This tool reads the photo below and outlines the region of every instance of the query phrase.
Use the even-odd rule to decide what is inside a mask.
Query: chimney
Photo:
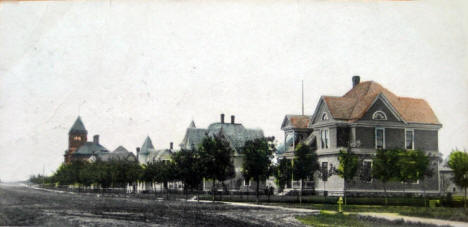
[[[356,75],[352,77],[353,88],[360,83],[360,76]]]
[[[173,142],[170,142],[170,150],[173,150]]]
[[[94,135],[93,138],[93,143],[95,144],[99,144],[99,135]]]
[[[233,115],[231,115],[231,124],[235,124],[235,116]]]
[[[137,157],[137,161],[139,159],[140,147],[137,147],[136,149]]]
[[[224,124],[224,114],[221,114],[221,123]]]

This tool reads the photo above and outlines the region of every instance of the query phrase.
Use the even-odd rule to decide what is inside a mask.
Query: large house
[[[336,175],[327,176],[330,170],[339,166],[337,155],[339,151],[351,146],[354,153],[359,155],[360,168],[357,175],[347,187],[347,191],[354,193],[376,193],[383,192],[383,184],[370,176],[372,165],[372,159],[378,149],[400,148],[422,150],[431,157],[430,167],[434,172],[433,176],[428,178],[422,182],[415,182],[408,185],[398,182],[387,183],[388,192],[403,192],[420,193],[424,190],[428,193],[436,193],[440,192],[439,185],[438,162],[440,155],[438,148],[438,131],[442,126],[428,103],[422,99],[397,96],[379,84],[373,81],[360,82],[360,76],[353,76],[352,81],[353,88],[342,96],[321,96],[313,115],[286,115],[281,127],[285,134],[284,144],[279,149],[280,157],[292,158],[296,144],[302,141],[312,146],[317,152],[322,175],[314,179],[315,187],[318,192],[342,193],[344,188],[344,180]]]
[[[145,164],[158,161],[167,161],[171,160],[171,155],[175,152],[173,148],[173,144],[171,141],[169,149],[162,149],[156,150],[153,145],[150,137],[148,136],[147,136],[141,148],[137,148],[137,155],[139,163],[144,164]]]
[[[205,137],[209,136],[222,135],[226,138],[234,152],[232,158],[235,169],[235,177],[224,182],[225,189],[233,191],[238,190],[246,190],[253,189],[255,184],[251,184],[248,180],[243,179],[241,174],[242,162],[242,148],[246,141],[264,137],[263,131],[260,129],[247,129],[241,124],[235,122],[235,116],[231,116],[231,122],[225,122],[224,118],[224,114],[221,114],[220,122],[212,123],[206,129],[200,128],[196,128],[195,123],[192,121],[186,131],[186,133],[180,145],[182,150],[193,149],[198,149]],[[212,185],[210,181],[204,181],[203,189],[207,190],[211,189]],[[265,182],[261,182],[262,188],[265,184]],[[220,189],[223,187],[218,187],[216,188]]]
[[[108,152],[110,151],[99,143],[99,135],[93,135],[93,142],[87,142],[87,131],[80,117],[78,117],[69,131],[69,144],[68,148],[65,152],[64,157],[64,163],[70,163],[77,160],[85,161],[89,161],[93,162],[98,160],[103,161],[114,161],[118,160],[135,161],[137,160],[134,154],[125,149],[124,147],[120,146],[112,152]]]

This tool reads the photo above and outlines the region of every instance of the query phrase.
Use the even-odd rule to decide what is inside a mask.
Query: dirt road
[[[81,194],[59,193],[34,189],[19,185],[12,185],[0,184],[0,226],[7,225],[74,226],[194,226],[303,226],[293,217],[308,214],[304,212],[258,207],[251,207],[231,205],[218,203],[203,203],[180,201],[162,201],[132,198],[115,198],[99,196],[95,194]]]

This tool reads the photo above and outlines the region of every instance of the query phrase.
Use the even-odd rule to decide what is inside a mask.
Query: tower
[[[80,116],[78,116],[78,117],[69,131],[69,142],[68,149],[65,154],[65,163],[70,163],[72,154],[76,151],[79,147],[87,142],[87,131],[82,121]]]

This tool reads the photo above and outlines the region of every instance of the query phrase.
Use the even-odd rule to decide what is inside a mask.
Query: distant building
[[[222,135],[226,138],[234,152],[232,158],[235,169],[235,177],[224,182],[227,190],[245,190],[249,188],[253,188],[253,184],[244,180],[241,174],[242,162],[242,149],[246,141],[264,137],[263,131],[260,129],[247,129],[241,124],[235,122],[235,116],[232,114],[230,122],[225,122],[224,118],[224,114],[221,114],[220,121],[209,125],[207,129],[196,128],[195,123],[192,121],[186,131],[186,133],[180,145],[181,149],[198,149],[205,137],[218,135]],[[206,181],[204,184],[204,190],[209,190],[212,186],[210,182]],[[262,185],[266,184],[262,181]],[[221,190],[221,187],[217,188]]]
[[[136,157],[133,153],[128,151],[125,147],[121,146],[120,146],[111,152],[99,152],[92,154],[88,161],[92,162],[99,161],[107,162],[112,161],[122,161],[137,162],[137,158]]]
[[[115,150],[113,152],[109,152],[109,150],[99,143],[99,135],[93,135],[93,142],[87,142],[87,131],[80,117],[78,117],[69,131],[69,147],[65,152],[64,159],[65,163],[69,163],[76,160],[89,161],[94,161],[99,160],[103,161],[120,160],[136,161],[136,156],[132,153],[127,151],[124,147],[120,146]]]
[[[359,163],[360,167],[357,175],[347,187],[347,191],[357,193],[375,193],[383,192],[382,182],[371,178],[372,159],[375,155],[377,149],[387,149],[391,148],[414,149],[422,150],[431,156],[430,168],[434,170],[434,174],[423,182],[416,182],[404,185],[399,182],[388,183],[387,187],[389,192],[407,192],[420,193],[424,190],[429,193],[439,193],[438,161],[440,157],[438,146],[438,131],[442,126],[428,103],[422,99],[403,97],[397,96],[376,82],[368,81],[361,83],[359,76],[352,77],[353,87],[344,96],[322,96],[319,101],[312,116],[308,115],[286,115],[281,128],[285,133],[285,141],[278,151],[280,157],[292,158],[295,146],[298,142],[303,141],[311,145],[318,153],[322,176],[314,179],[316,191],[342,193],[344,186],[344,180],[337,175],[327,176],[331,169],[336,169],[339,164],[337,157],[339,151],[351,146],[353,152],[359,155]]]
[[[450,193],[453,195],[463,195],[464,192],[462,188],[458,186],[453,182],[454,172],[448,165],[448,158],[446,158],[442,163],[440,166],[439,175],[440,173],[440,191],[442,195],[446,195],[446,194]]]
[[[144,164],[145,164],[158,161],[170,161],[172,155],[175,151],[173,148],[173,144],[171,141],[169,149],[160,149],[156,150],[153,145],[151,140],[149,136],[148,135],[141,147],[142,148],[137,148],[137,154],[139,163]]]

